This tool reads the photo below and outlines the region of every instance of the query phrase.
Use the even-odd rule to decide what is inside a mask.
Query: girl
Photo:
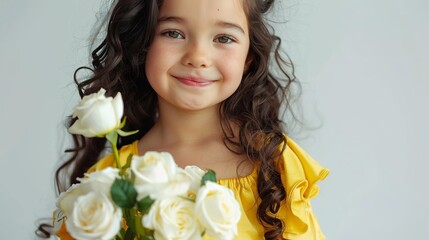
[[[275,0],[118,0],[112,10],[104,40],[92,53],[93,75],[87,80],[77,84],[81,97],[96,92],[103,87],[110,96],[122,92],[127,120],[126,130],[139,129],[139,134],[120,139],[121,156],[126,156],[130,153],[140,155],[149,150],[171,152],[179,166],[196,165],[202,168],[215,170],[221,184],[231,188],[242,207],[242,216],[238,226],[239,236],[235,239],[324,239],[309,202],[318,192],[317,181],[322,180],[327,176],[328,170],[320,166],[296,144],[284,134],[279,112],[282,102],[288,108],[289,88],[295,79],[285,71],[289,64],[279,55],[280,39],[269,31],[263,17]],[[115,164],[111,155],[99,160],[106,145],[105,139],[97,138],[86,139],[75,134],[71,158],[56,171],[58,191],[65,190],[86,172],[96,171]],[[64,226],[56,234],[65,240],[69,237]],[[280,74],[275,75],[270,65],[274,65]],[[75,120],[70,119],[69,127]]]

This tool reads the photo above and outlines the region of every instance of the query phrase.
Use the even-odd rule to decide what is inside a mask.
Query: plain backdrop
[[[340,240],[377,239],[429,239],[429,198],[427,182],[429,139],[429,77],[429,1],[421,0],[298,0],[284,1],[272,18],[284,23],[276,24],[277,33],[282,36],[284,49],[288,52],[296,66],[296,74],[302,85],[301,107],[306,126],[291,130],[292,137],[323,165],[331,169],[331,174],[322,184],[319,196],[313,200],[313,208],[328,239]],[[90,32],[103,1],[73,0],[49,0],[29,1],[0,0],[0,181],[0,239],[36,239],[33,233],[38,218],[49,217],[55,206],[53,174],[67,142],[64,125],[65,116],[70,114],[78,98],[72,80],[74,69],[88,63],[88,49]]]

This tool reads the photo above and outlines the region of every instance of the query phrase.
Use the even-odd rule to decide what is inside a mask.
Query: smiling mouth
[[[210,85],[214,83],[215,81],[206,80],[190,78],[175,77],[178,81],[185,85],[189,86],[202,87]]]

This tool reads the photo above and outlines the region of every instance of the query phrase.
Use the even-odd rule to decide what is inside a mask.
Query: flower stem
[[[119,154],[116,144],[112,144],[112,148],[116,164],[117,168],[120,169],[121,169],[121,167],[119,159]]]
[[[123,215],[125,219],[127,227],[126,233],[125,236],[125,240],[134,240],[136,236],[135,219],[135,211],[132,209],[127,208],[123,208]]]
[[[121,167],[119,157],[119,153],[117,147],[118,134],[117,131],[112,131],[106,135],[106,139],[110,142],[111,146],[111,147],[113,151],[114,156],[116,165],[119,170],[122,170]],[[121,172],[123,171],[119,171]]]

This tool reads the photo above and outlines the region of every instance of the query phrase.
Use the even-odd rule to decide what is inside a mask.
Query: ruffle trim
[[[320,165],[295,143],[289,137],[287,140],[287,146],[283,155],[282,163],[279,166],[283,184],[287,193],[286,203],[282,205],[277,215],[286,225],[283,235],[284,239],[308,239],[304,236],[321,236],[315,240],[324,239],[323,235],[311,208],[310,200],[318,195],[319,191],[319,186],[315,185],[319,182],[323,180],[328,176],[330,171]]]

